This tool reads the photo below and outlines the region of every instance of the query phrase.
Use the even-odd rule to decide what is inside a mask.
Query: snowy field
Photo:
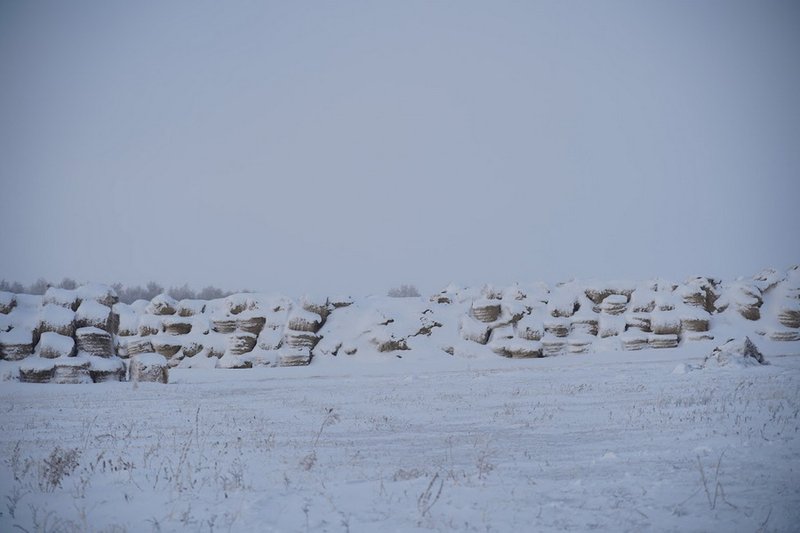
[[[532,360],[429,358],[320,361],[308,367],[237,370],[171,370],[169,385],[123,382],[81,385],[0,383],[1,531],[411,531],[415,530],[526,531],[797,531],[800,520],[800,363],[796,343],[774,344],[764,351],[771,365],[746,368],[719,368],[681,372],[684,366],[699,363],[714,345],[700,342],[680,349],[564,356]]]

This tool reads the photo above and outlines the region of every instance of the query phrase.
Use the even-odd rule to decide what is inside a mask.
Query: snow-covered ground
[[[0,531],[398,531],[421,530],[550,531],[599,529],[610,531],[796,531],[800,522],[800,357],[797,343],[759,344],[771,365],[742,368],[710,368],[685,372],[720,342],[699,341],[673,349],[598,353],[518,360],[494,356],[472,359],[416,356],[355,359],[321,358],[308,367],[234,369],[172,369],[169,384],[117,382],[79,385],[0,383]]]

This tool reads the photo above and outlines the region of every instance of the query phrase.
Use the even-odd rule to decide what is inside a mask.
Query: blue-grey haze
[[[467,284],[580,278],[683,278],[694,273],[727,277],[800,262],[800,3],[768,1],[439,2],[1,2],[0,7],[0,277],[28,282],[40,276],[109,282],[208,285],[282,292],[381,292],[402,282],[430,292],[452,281]]]

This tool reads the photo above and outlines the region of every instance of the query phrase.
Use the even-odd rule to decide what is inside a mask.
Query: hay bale
[[[777,316],[778,321],[784,326],[788,328],[800,328],[800,306],[787,299],[783,305],[779,308]]]
[[[352,305],[354,301],[352,297],[348,296],[338,296],[329,298],[329,302],[331,306],[335,309],[343,308]]]
[[[529,314],[522,317],[515,325],[517,338],[518,337],[525,340],[538,341],[544,336],[544,325],[540,317]]]
[[[631,351],[638,351],[648,346],[649,335],[636,330],[630,330],[621,335],[621,343],[624,350]]]
[[[164,331],[166,334],[173,335],[185,335],[191,332],[192,328],[192,323],[184,317],[176,316],[170,316],[163,319]]]
[[[485,323],[495,322],[501,313],[501,306],[500,301],[486,298],[482,298],[472,302],[470,310],[470,315],[479,321]]]
[[[585,316],[577,317],[579,316],[573,316],[571,321],[570,330],[571,334],[596,336],[598,333],[598,319],[593,317]]]
[[[491,342],[490,347],[495,354],[509,358],[536,358],[543,357],[543,350],[542,343],[538,341],[519,339],[504,339]]]
[[[257,341],[257,345],[260,349],[269,351],[272,350],[276,350],[280,348],[283,342],[283,332],[278,328],[264,328],[259,335]]]
[[[650,318],[652,333],[660,335],[678,335],[681,331],[681,319],[677,313],[669,311],[656,311],[651,314]]]
[[[564,338],[568,336],[571,326],[570,321],[564,318],[547,318],[543,324],[545,333],[557,337]]]
[[[68,357],[74,355],[75,351],[75,342],[72,337],[65,336],[54,332],[46,332],[41,334],[40,338],[35,350],[36,355],[42,358],[51,359],[62,357]]]
[[[551,293],[550,297],[547,304],[547,312],[553,317],[560,317],[565,318],[570,317],[576,313],[581,307],[576,294],[570,290],[566,289],[562,289]]]
[[[703,368],[714,367],[723,367],[727,366],[736,367],[743,367],[756,366],[768,364],[761,353],[748,337],[744,337],[744,339],[730,339],[721,345],[714,348],[711,353],[707,356],[702,364]]]
[[[321,338],[313,332],[306,332],[287,330],[284,335],[283,346],[293,349],[299,349],[306,348],[310,350],[314,348]]]
[[[94,283],[86,284],[76,289],[77,296],[80,303],[87,301],[94,301],[110,308],[119,301],[119,299],[114,289],[106,285]]]
[[[79,304],[79,299],[77,290],[62,289],[55,287],[49,287],[43,296],[42,300],[42,304],[45,305],[51,304],[74,311],[76,310]]]
[[[560,355],[565,353],[567,341],[563,338],[555,337],[548,335],[542,338],[541,342],[543,357],[553,356]]]
[[[92,381],[89,371],[90,365],[89,358],[77,356],[79,357],[72,357],[55,359],[51,360],[55,363],[51,382],[59,384],[74,384],[91,383]]]
[[[46,305],[39,311],[38,324],[37,329],[40,334],[47,332],[52,332],[67,336],[73,336],[75,328],[75,313],[71,310],[51,303]]]
[[[9,314],[16,304],[16,299],[15,294],[10,292],[4,291],[0,291],[0,313],[5,314]]]
[[[790,341],[796,341],[800,340],[800,330],[794,329],[772,329],[767,332],[767,335],[770,340],[783,342]]]
[[[392,334],[388,337],[373,337],[371,340],[376,347],[378,352],[384,353],[388,352],[409,350],[405,339],[401,338],[395,338]]]
[[[151,301],[146,310],[148,314],[159,316],[174,315],[177,311],[179,303],[165,292],[154,297]]]
[[[38,357],[30,357],[23,362],[19,368],[19,381],[25,383],[48,383],[52,380],[55,368],[55,362],[51,359],[46,359]]]
[[[709,313],[704,310],[698,309],[693,309],[691,310],[685,310],[680,314],[681,329],[682,331],[693,332],[707,332],[710,328],[710,321],[711,317]]]
[[[683,337],[681,337],[687,341],[699,341],[712,340],[715,338],[712,334],[705,332],[694,333],[690,332]]]
[[[241,316],[237,318],[236,325],[239,330],[257,335],[262,331],[266,322],[266,316],[261,316],[254,315],[250,316]]]
[[[634,312],[636,313],[629,313],[625,315],[625,320],[626,330],[630,330],[633,329],[648,333],[652,331],[650,314],[648,313]]]
[[[150,353],[154,352],[150,337],[141,338],[141,337],[127,339],[125,343],[126,349],[126,355],[129,357],[143,353]]]
[[[600,306],[601,312],[611,315],[619,315],[625,312],[628,302],[628,300],[626,296],[618,294],[610,294],[604,298]]]
[[[580,354],[588,352],[594,340],[592,336],[586,335],[580,335],[576,336],[571,336],[567,341],[567,352],[574,354]]]
[[[173,357],[179,352],[183,345],[183,340],[170,335],[162,335],[157,335],[150,338],[151,343],[155,352],[160,355],[169,358]]]
[[[211,318],[211,329],[216,332],[224,334],[232,333],[236,330],[237,322],[235,318],[226,316],[224,317]]]
[[[459,320],[459,334],[463,339],[485,345],[488,341],[491,330],[488,325],[475,319],[470,316],[462,315]]]
[[[183,357],[192,357],[201,352],[204,348],[203,344],[195,341],[188,341],[184,343],[181,352]]]
[[[112,357],[108,358],[88,356],[90,362],[89,371],[90,378],[94,383],[109,382],[125,381],[126,370],[124,362],[119,357]]]
[[[113,340],[111,334],[99,328],[89,326],[80,328],[76,330],[75,335],[77,350],[92,355],[103,357],[111,357],[114,353]]]
[[[282,349],[277,358],[277,365],[282,367],[295,366],[304,366],[310,364],[312,353],[308,348],[298,348],[294,349]]]
[[[75,328],[92,327],[102,329],[109,332],[113,332],[113,324],[111,319],[112,312],[111,308],[93,300],[83,300],[75,313]]]
[[[648,345],[653,348],[673,348],[678,346],[679,340],[678,335],[672,334],[661,334],[653,333],[648,336]]]
[[[34,332],[30,329],[21,327],[17,327],[7,332],[0,332],[0,358],[11,361],[21,360],[31,355],[34,350]]]
[[[140,317],[129,305],[117,303],[112,309],[112,313],[118,317],[117,335],[122,336],[134,336],[138,334]]]
[[[598,335],[602,338],[606,338],[620,335],[626,328],[626,318],[618,315],[612,315],[602,314],[598,323]]]
[[[150,315],[143,315],[139,318],[138,331],[139,336],[147,336],[161,334],[163,327],[163,319],[158,316]]]
[[[258,302],[252,297],[254,296],[244,293],[231,294],[224,299],[224,305],[228,312],[233,315],[237,315],[247,310],[253,310],[258,308]]]
[[[130,379],[134,382],[143,382],[168,383],[168,370],[167,361],[164,356],[154,353],[149,353],[145,354],[137,354],[131,358],[130,369]]]
[[[244,354],[252,351],[256,344],[257,338],[255,334],[247,332],[237,332],[229,336],[229,346],[228,351],[235,356]]]
[[[194,299],[184,299],[177,303],[177,314],[182,317],[189,317],[201,314],[205,311],[206,305],[206,301]]]
[[[294,309],[289,315],[287,323],[287,327],[292,330],[297,331],[310,332],[315,333],[320,329],[324,321],[322,317],[318,314],[304,309]]]
[[[332,306],[327,298],[317,297],[313,297],[306,295],[300,299],[300,306],[307,311],[319,315],[323,321],[327,318],[330,313]]]

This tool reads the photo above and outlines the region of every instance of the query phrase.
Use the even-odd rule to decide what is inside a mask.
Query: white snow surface
[[[169,385],[120,383],[71,385],[0,383],[0,451],[0,492],[5,504],[0,515],[0,531],[33,530],[46,519],[51,530],[204,531],[551,531],[599,529],[609,531],[795,531],[800,519],[800,354],[785,352],[786,343],[771,343],[762,348],[771,365],[715,371],[673,372],[676,364],[696,365],[714,348],[713,340],[673,350],[648,350],[526,360],[423,357],[355,360],[326,358],[311,366],[237,371],[172,369]],[[52,458],[68,458],[73,454],[77,465],[54,472]]]

